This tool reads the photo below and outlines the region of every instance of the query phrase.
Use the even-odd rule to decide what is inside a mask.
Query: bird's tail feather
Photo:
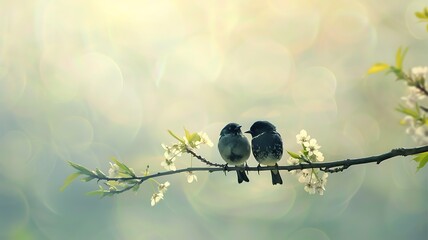
[[[243,181],[248,182],[249,182],[249,180],[244,170],[237,170],[238,182],[239,184],[243,182]]]
[[[273,185],[279,184],[283,184],[283,181],[278,170],[271,170],[272,182]]]

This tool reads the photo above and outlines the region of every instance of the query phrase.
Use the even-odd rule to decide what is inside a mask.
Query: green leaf
[[[106,178],[107,177],[102,171],[97,168],[96,167],[95,173],[96,171],[97,176],[101,178]]]
[[[195,147],[196,146],[195,143],[196,141],[200,141],[201,139],[198,133],[192,133],[185,128],[184,127],[185,135],[185,136],[191,147]]]
[[[383,71],[389,68],[390,66],[388,64],[384,63],[375,63],[372,67],[371,66],[367,72],[367,74],[372,74]]]
[[[120,170],[122,170],[122,172],[127,174],[133,177],[137,177],[136,176],[132,170],[124,164],[116,159],[114,156],[112,159],[115,163],[116,164],[119,166]]]
[[[426,152],[424,153],[418,154],[413,160],[417,162],[418,163],[420,164],[417,167],[417,171],[418,171],[424,167],[428,161],[428,153]]]
[[[93,196],[97,195],[101,195],[101,196],[105,194],[103,193],[107,190],[101,189],[93,191],[91,191],[86,193],[86,195]]]
[[[136,192],[136,190],[137,192],[140,186],[140,184],[137,184],[133,186],[132,189],[132,190]]]
[[[94,176],[88,176],[84,178],[81,179],[81,181],[86,182],[88,182],[96,178],[95,174]]]
[[[422,19],[426,17],[424,13],[422,12],[415,12],[415,16],[418,18]]]
[[[117,191],[105,191],[103,196],[101,197],[112,196],[116,194],[119,194],[119,192]]]
[[[63,185],[61,186],[60,191],[64,191],[66,187],[74,181],[77,177],[81,175],[82,174],[78,172],[76,173],[70,174],[65,180]]]
[[[287,151],[287,152],[291,157],[296,159],[300,159],[302,157],[298,154],[290,151]]]
[[[396,80],[406,80],[405,78],[404,71],[403,73],[402,69],[396,68],[398,67],[391,66],[387,73],[387,74],[392,73],[394,73],[395,74],[397,78]]]
[[[413,109],[404,107],[405,106],[399,105],[396,109],[397,111],[402,113],[406,115],[409,115],[416,119],[420,118],[419,117],[419,115],[417,111]]]
[[[124,182],[127,184],[135,184],[140,183],[140,180],[138,179],[129,179],[131,180],[121,181]]]
[[[402,65],[406,54],[408,50],[408,48],[405,48],[402,52],[402,48],[400,46],[398,50],[397,49],[396,58],[396,68],[401,69],[402,69]]]
[[[79,171],[79,173],[90,176],[96,176],[95,174],[86,168],[78,164],[74,163],[70,161],[67,162],[74,168]]]
[[[107,190],[103,188],[100,185],[98,190],[90,191],[92,192],[87,192],[86,195],[93,196],[100,195],[101,199],[102,198],[106,196],[111,196],[115,194],[117,192],[113,191]]]
[[[415,12],[415,16],[420,19],[428,19],[428,9],[427,7],[421,12]]]
[[[170,130],[168,130],[168,133],[173,137],[182,143],[185,143],[183,139],[180,138],[176,135]]]

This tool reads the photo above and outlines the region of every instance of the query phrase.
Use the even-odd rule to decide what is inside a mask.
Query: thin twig
[[[428,92],[425,87],[424,85],[423,87],[423,85],[419,83],[419,84],[416,85],[416,88],[422,92],[425,96],[428,96]]]
[[[424,112],[428,113],[428,108],[423,106],[419,106]]]
[[[225,166],[225,164],[223,164],[213,163],[209,161],[201,156],[195,153],[194,151],[187,147],[186,150],[186,152],[190,154],[194,157],[198,159],[202,162],[210,166],[222,167],[223,169]]]

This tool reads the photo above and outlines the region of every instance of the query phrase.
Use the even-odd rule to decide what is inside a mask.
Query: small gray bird
[[[271,166],[278,166],[277,162],[282,158],[283,152],[283,143],[280,134],[276,131],[276,127],[268,121],[257,121],[251,126],[250,130],[244,133],[250,133],[252,136],[252,151],[255,158],[259,163],[258,167],[260,167],[260,164]],[[272,182],[273,185],[279,184],[283,184],[282,179],[278,170],[271,170]]]
[[[220,136],[218,144],[218,148],[221,156],[227,164],[238,166],[243,166],[248,159],[250,155],[251,151],[249,142],[247,138],[243,134],[241,130],[241,126],[236,123],[228,123],[221,131]],[[238,183],[246,182],[250,182],[244,170],[237,170]]]

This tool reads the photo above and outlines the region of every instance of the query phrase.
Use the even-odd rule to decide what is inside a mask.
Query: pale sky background
[[[235,173],[197,173],[199,182],[188,184],[184,173],[159,179],[172,183],[164,200],[154,207],[149,206],[154,184],[143,183],[139,192],[102,199],[84,194],[98,187],[96,182],[84,183],[77,180],[63,192],[58,191],[66,176],[74,171],[65,162],[71,161],[107,172],[111,156],[116,156],[140,173],[149,164],[153,172],[162,171],[163,150],[160,143],[171,144],[174,140],[167,133],[167,128],[181,134],[183,127],[196,131],[206,131],[216,146],[220,129],[229,122],[239,122],[246,131],[256,120],[268,120],[275,124],[283,137],[286,150],[299,151],[294,136],[303,128],[317,139],[327,161],[369,156],[386,152],[393,148],[417,146],[398,123],[403,116],[394,109],[406,93],[405,85],[384,74],[364,76],[370,65],[379,61],[393,63],[398,46],[410,47],[404,66],[407,70],[415,66],[427,66],[428,34],[413,14],[428,6],[428,1],[383,0],[379,1],[362,0],[206,1],[85,0],[23,1],[0,0],[0,239],[346,239],[428,239],[428,168],[416,173],[416,164],[406,156],[381,163],[352,167],[344,172],[330,175],[325,196],[309,195],[293,175],[283,171],[284,186],[271,186],[269,172],[249,173],[250,183],[237,185]],[[214,162],[223,162],[216,148],[204,147],[198,152]],[[177,167],[189,167],[189,157],[184,156],[177,163]],[[256,161],[251,157],[248,164],[255,167]],[[285,156],[279,164],[287,165]]]

